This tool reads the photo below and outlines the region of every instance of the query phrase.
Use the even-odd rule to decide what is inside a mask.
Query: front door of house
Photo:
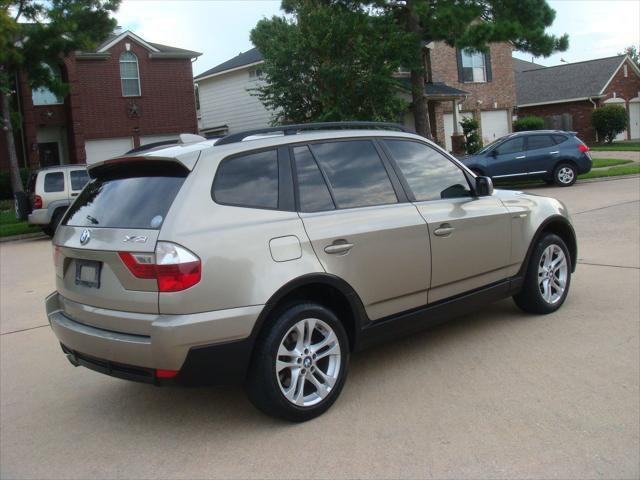
[[[59,146],[57,142],[48,142],[44,143],[38,143],[39,154],[40,158],[40,163],[41,167],[45,167],[49,166],[60,165],[60,159]]]

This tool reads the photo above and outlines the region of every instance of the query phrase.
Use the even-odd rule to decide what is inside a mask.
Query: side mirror
[[[490,155],[495,158],[498,156],[498,152],[497,149],[495,149],[491,151]]]
[[[475,189],[476,195],[480,197],[487,196],[491,196],[494,190],[493,187],[493,183],[490,177],[482,176],[478,176],[476,179],[476,184]]]

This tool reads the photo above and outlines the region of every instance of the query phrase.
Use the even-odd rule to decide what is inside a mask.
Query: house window
[[[257,68],[256,69],[252,69],[249,71],[249,75],[250,79],[261,79],[263,76],[263,72],[261,69]]]
[[[134,53],[128,51],[122,53],[120,57],[120,73],[123,97],[141,96],[140,88],[140,84],[138,64],[138,59]]]
[[[486,74],[485,55],[481,52],[477,52],[469,49],[465,49],[461,52],[463,80],[466,83],[479,83],[487,81]]]
[[[48,105],[63,104],[63,98],[58,96],[47,87],[41,87],[32,89],[32,101],[35,106],[42,105]],[[43,66],[50,71],[51,76],[55,78],[58,81],[62,80],[59,68],[56,66],[52,66],[45,64]]]

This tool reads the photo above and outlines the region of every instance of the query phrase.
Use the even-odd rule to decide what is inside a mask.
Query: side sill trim
[[[355,350],[361,350],[396,338],[403,337],[473,311],[492,302],[511,296],[518,292],[522,286],[523,277],[512,277],[455,297],[443,300],[436,303],[405,312],[373,322],[362,329],[359,342],[356,346]]]

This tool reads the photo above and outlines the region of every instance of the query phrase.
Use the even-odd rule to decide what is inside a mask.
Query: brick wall
[[[190,59],[150,59],[148,50],[127,38],[110,48],[111,57],[106,60],[76,60],[77,91],[81,99],[79,114],[83,127],[83,134],[85,139],[179,133],[197,133],[197,124],[193,83],[192,65]],[[125,43],[130,43],[132,51],[138,58],[141,88],[141,97],[123,97],[120,82],[119,57],[125,50]],[[139,116],[129,116],[128,109],[133,102],[139,109]]]
[[[574,102],[527,107],[518,109],[518,116],[521,117],[531,115],[546,117],[557,115],[562,115],[567,113],[572,116],[572,130],[577,132],[579,138],[589,144],[594,143],[596,139],[595,130],[592,125],[591,120],[592,114],[594,107],[592,103],[588,101]]]
[[[640,78],[627,59],[627,66],[628,76],[624,78],[624,68],[620,68],[603,93],[607,96],[602,101],[613,97],[615,92],[616,97],[624,99],[627,103],[632,98],[640,96]]]

